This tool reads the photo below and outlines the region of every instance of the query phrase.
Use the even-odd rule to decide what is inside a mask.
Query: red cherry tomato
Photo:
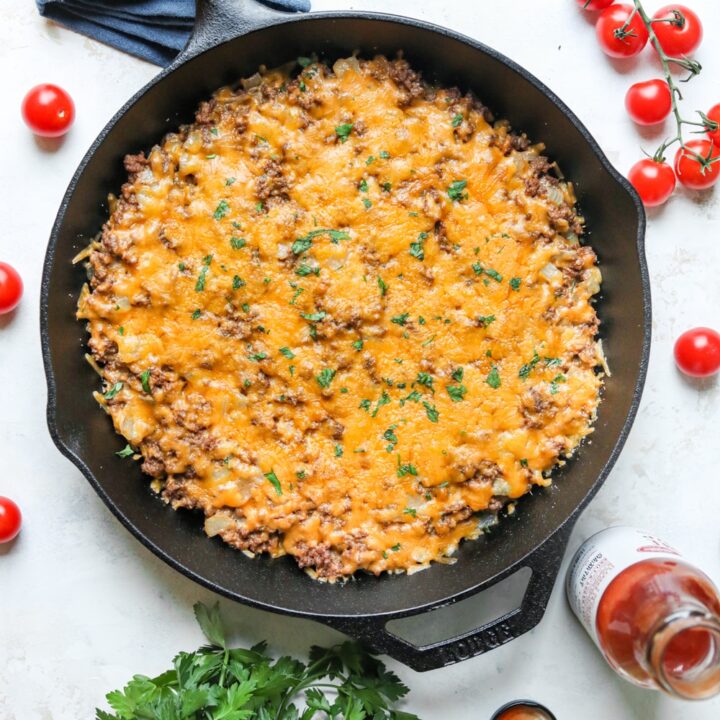
[[[628,179],[641,197],[643,204],[647,207],[654,207],[665,203],[674,191],[676,184],[676,179],[673,170],[667,163],[659,162],[649,158],[645,158],[634,164],[628,174]]]
[[[716,374],[720,369],[720,334],[714,330],[706,327],[698,327],[687,331],[680,335],[676,341],[674,348],[674,355],[677,366],[684,373],[693,377],[706,377]]]
[[[653,30],[664,52],[671,56],[681,56],[688,55],[695,51],[702,41],[703,31],[701,22],[697,14],[685,6],[677,4],[672,4],[659,9],[653,16]]]
[[[672,108],[671,92],[667,82],[660,78],[632,84],[625,96],[625,107],[632,120],[639,125],[652,125],[662,122],[670,112]]]
[[[26,95],[22,103],[22,116],[29,128],[37,135],[44,137],[58,137],[65,134],[73,123],[75,112],[74,104],[69,94],[57,85],[49,84],[42,84],[34,87]]]
[[[608,56],[617,58],[634,56],[640,52],[646,44],[648,39],[648,33],[641,19],[632,6],[625,4],[613,4],[601,12],[596,24],[596,35],[601,48]],[[632,14],[632,18],[625,30],[621,29]]]
[[[613,0],[576,0],[577,4],[581,6],[584,9],[590,11],[596,11],[604,9],[610,5],[615,1]]]
[[[21,512],[17,504],[8,497],[0,496],[0,544],[8,542],[16,537],[20,531],[22,518]]]
[[[678,181],[687,188],[697,190],[706,189],[714,185],[720,174],[720,149],[707,139],[695,139],[685,143],[686,148],[709,161],[714,161],[710,164],[704,164],[699,161],[696,156],[681,148],[676,153],[674,168]]]
[[[706,132],[708,136],[716,146],[720,148],[720,102],[711,108],[706,114],[709,119],[719,124],[716,130]]]
[[[14,309],[20,301],[23,291],[23,284],[20,276],[14,268],[6,263],[0,261],[0,314],[8,313]]]

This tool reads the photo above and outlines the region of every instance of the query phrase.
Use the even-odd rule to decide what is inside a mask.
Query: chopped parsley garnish
[[[364,342],[361,338],[352,342],[352,347],[357,351],[359,351],[363,349]]]
[[[378,276],[377,283],[378,281],[378,286],[380,290],[381,296],[385,296],[387,292],[388,288],[388,286],[380,276]]]
[[[372,202],[367,198],[363,198],[362,201],[366,209],[370,209],[372,206]]]
[[[225,182],[225,186],[229,186],[235,183],[236,182],[236,178],[234,177],[228,177]]]
[[[413,384],[414,385],[416,384],[429,388],[434,395],[433,379],[429,373],[424,372],[418,372],[416,379]]]
[[[363,178],[360,182],[358,187],[361,192],[367,192],[368,190],[368,185],[366,179]]]
[[[203,262],[203,266],[197,279],[195,287],[195,291],[198,292],[204,291],[206,283],[206,278],[208,270],[212,262],[213,256],[209,255],[204,258]]]
[[[432,343],[435,339],[437,335],[434,334],[422,343],[422,347],[425,347]]]
[[[464,374],[464,367],[457,367],[451,374],[452,379],[459,383],[462,382]]]
[[[266,353],[260,352],[258,353],[252,354],[247,357],[251,360],[259,362],[267,358],[268,357]]]
[[[453,201],[460,201],[467,198],[468,196],[465,190],[468,181],[464,180],[457,180],[453,182],[448,186],[447,191],[448,197]]]
[[[389,153],[389,152],[383,150],[379,153],[379,157],[383,159],[388,159],[391,157]]]
[[[390,548],[390,550],[394,552],[398,552],[400,550],[401,546],[401,544],[399,543],[397,543]]]
[[[278,350],[283,356],[289,359],[293,359],[296,355],[287,347],[282,347]]]
[[[111,400],[122,390],[123,386],[123,382],[117,382],[102,396],[107,400]]]
[[[395,316],[391,318],[391,322],[398,325],[403,326],[405,325],[409,316],[408,312],[400,314],[402,315]]]
[[[184,272],[186,268],[186,267],[185,263],[181,262],[179,263],[178,264],[178,268],[180,272]]]
[[[478,315],[480,316],[476,316],[476,323],[481,327],[487,327],[496,320],[496,315],[490,315],[484,316]]]
[[[314,313],[301,313],[302,318],[311,322],[319,322],[323,320],[328,314],[324,311],[318,311]]]
[[[238,275],[234,275],[232,285],[233,289],[238,289],[242,287],[246,284],[244,280],[241,279]]]
[[[334,449],[336,458],[337,457],[342,457],[343,455],[343,448],[340,444],[336,444]]]
[[[306,478],[306,473],[304,470],[300,470],[295,472],[296,477],[301,480]]]
[[[132,447],[127,443],[124,449],[115,453],[118,457],[125,458],[129,457],[135,454],[135,452]]]
[[[371,405],[371,401],[368,399],[363,399],[360,403],[358,407],[359,409],[363,409],[364,410],[369,411]]]
[[[522,365],[519,370],[518,375],[521,379],[526,379],[530,374],[538,363],[540,362],[540,357],[535,350],[533,357],[529,362]]]
[[[453,128],[457,128],[458,127],[462,124],[463,120],[463,115],[459,113],[455,115],[454,115],[451,121],[451,124]]]
[[[407,402],[419,402],[422,396],[420,392],[414,389],[408,396],[400,400],[400,405],[403,406]]]
[[[330,385],[337,371],[329,368],[323,368],[320,372],[316,377],[318,384],[323,388],[328,388]]]
[[[124,336],[124,332],[125,332],[124,326],[119,326],[118,329],[118,333],[120,336]]]
[[[313,274],[319,276],[320,271],[320,267],[313,267],[303,263],[298,266],[295,270],[295,274],[299,276],[304,277]]]
[[[353,123],[346,123],[335,127],[335,131],[336,135],[342,143],[346,142],[353,128]]]
[[[191,319],[194,320],[198,319],[201,315],[201,310],[199,309],[195,309],[191,315]]]
[[[214,154],[210,154],[206,155],[206,159],[214,159],[218,156],[217,155],[213,153]]]
[[[512,277],[509,282],[511,289],[515,291],[519,291],[521,284],[521,278],[519,277]]]
[[[519,460],[521,467],[526,468],[528,467],[528,460],[525,458],[523,458]]]
[[[546,367],[553,367],[558,366],[562,363],[560,358],[555,358],[545,357],[544,360]]]
[[[488,374],[485,382],[492,388],[495,389],[499,388],[501,385],[501,380],[497,366],[493,365],[491,370]]]
[[[292,245],[292,252],[296,255],[300,255],[311,248],[313,239],[317,236],[324,234],[328,234],[335,245],[341,240],[349,240],[350,236],[346,231],[342,231],[331,229],[317,229],[309,232],[304,236],[295,240]]]
[[[484,274],[490,277],[498,282],[502,282],[503,277],[500,273],[495,270],[491,268],[484,268],[479,262],[472,264],[472,268],[476,275],[480,275]]]
[[[303,56],[299,56],[297,59],[298,64],[302,67],[304,68],[311,64],[312,63],[312,59],[308,57]]]
[[[373,155],[370,155],[367,159],[365,164],[368,166],[372,164],[376,159]]]
[[[403,511],[403,513],[411,516],[416,519],[417,514],[417,510],[414,508],[406,507]]]
[[[216,209],[213,214],[214,220],[220,220],[224,218],[228,214],[229,210],[229,205],[227,201],[223,199],[219,203]]]
[[[462,383],[457,385],[450,385],[446,387],[448,394],[453,402],[459,402],[463,400],[466,393],[467,393],[467,389]]]
[[[415,466],[410,463],[403,464],[401,461],[400,455],[397,455],[397,477],[403,477],[407,475],[418,476],[418,472]]]
[[[244,303],[241,305],[241,309],[246,313],[249,313],[250,309],[250,307],[248,303]]]
[[[562,374],[558,374],[551,382],[550,387],[550,391],[552,395],[556,394],[559,390],[558,383],[565,383],[567,380],[566,376]]]
[[[392,188],[392,183],[390,182],[383,182],[382,187],[383,191],[388,192],[390,192]]]
[[[149,382],[151,371],[150,369],[146,369],[146,370],[142,372],[140,378],[142,387],[144,392],[151,395],[151,390]]]
[[[241,249],[246,246],[246,239],[233,236],[230,239],[231,247],[236,250]]]
[[[383,433],[382,438],[390,443],[387,448],[387,452],[392,452],[395,446],[399,441],[397,436],[394,431],[397,425],[394,425],[389,428]]]
[[[439,417],[439,413],[434,405],[432,405],[426,401],[423,401],[423,405],[426,411],[427,416],[430,421],[437,424]]]
[[[280,482],[278,478],[273,469],[271,471],[263,475],[272,484],[276,491],[277,495],[281,496],[283,494]]]
[[[372,417],[376,417],[380,408],[385,405],[390,403],[391,399],[387,392],[383,389],[381,397],[378,400],[375,408],[372,414]]]
[[[419,236],[417,241],[410,243],[409,249],[410,255],[420,260],[424,260],[424,242],[428,236],[428,232],[420,232]]]

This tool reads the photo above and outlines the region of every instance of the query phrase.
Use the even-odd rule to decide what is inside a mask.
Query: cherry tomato
[[[720,102],[711,108],[706,114],[709,119],[719,124],[716,130],[706,132],[708,136],[717,147],[720,147]]]
[[[693,377],[706,377],[716,374],[720,369],[720,334],[714,330],[706,327],[698,327],[689,330],[680,335],[676,341],[674,348],[674,355],[677,366],[684,373]]]
[[[8,497],[0,496],[0,544],[8,542],[16,537],[20,531],[22,518],[21,512],[17,504]]]
[[[20,301],[23,291],[23,284],[20,276],[14,268],[6,263],[0,261],[0,314],[8,313],[14,309]]]
[[[596,11],[604,9],[610,5],[615,1],[613,0],[576,0],[577,4],[581,6],[584,9],[590,11]]]
[[[676,184],[676,177],[671,167],[666,162],[659,162],[649,158],[645,158],[634,164],[628,174],[628,179],[641,197],[643,204],[647,207],[654,207],[665,203],[674,191]]]
[[[69,94],[59,86],[45,83],[35,86],[27,93],[22,103],[22,116],[29,128],[37,135],[44,137],[58,137],[65,134],[73,123],[75,112],[74,104]]]
[[[685,6],[677,4],[672,4],[659,9],[653,16],[653,29],[660,44],[665,53],[671,56],[683,56],[688,55],[695,51],[702,41],[703,31],[701,22],[697,14]]]
[[[681,184],[688,188],[697,190],[706,189],[715,184],[720,174],[720,148],[716,147],[709,139],[696,139],[684,143],[687,149],[709,160],[719,159],[705,166],[693,155],[680,148],[676,154],[674,167],[677,178]]]
[[[672,108],[671,92],[667,82],[660,78],[632,84],[625,95],[625,107],[632,120],[639,125],[652,125],[662,122],[670,112]]]
[[[637,13],[633,14],[634,8],[626,4],[613,4],[601,12],[596,24],[596,35],[601,48],[608,56],[617,58],[634,56],[642,50],[648,41],[648,32],[640,17]],[[632,14],[632,19],[625,30],[620,30]]]

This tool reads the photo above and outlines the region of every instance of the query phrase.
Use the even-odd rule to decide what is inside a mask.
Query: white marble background
[[[159,70],[39,19],[30,0],[3,0],[0,9],[0,135],[5,159],[0,166],[0,258],[16,266],[26,282],[25,300],[11,321],[0,320],[0,492],[18,500],[25,514],[24,530],[14,546],[0,550],[0,719],[5,720],[74,720],[91,717],[104,694],[138,672],[153,674],[165,669],[176,650],[194,648],[203,641],[190,612],[194,600],[214,601],[214,596],[167,567],[132,538],[109,513],[81,475],[52,445],[45,426],[45,392],[38,331],[39,282],[47,237],[65,186],[90,142],[124,101]],[[653,345],[649,375],[641,408],[625,450],[602,490],[578,523],[570,548],[595,531],[615,522],[647,527],[683,549],[720,582],[720,475],[718,468],[720,385],[687,383],[674,369],[671,352],[674,337],[688,327],[704,324],[720,327],[720,190],[704,195],[677,194],[666,208],[649,217],[647,247],[654,301]],[[558,587],[543,621],[533,632],[489,654],[424,676],[391,663],[412,689],[407,707],[428,720],[485,720],[499,705],[520,696],[545,702],[561,720],[716,720],[720,715],[720,700],[686,705],[624,683],[609,670],[570,613]],[[315,0],[315,9],[375,9],[420,17],[462,31],[504,52],[538,76],[573,108],[620,170],[625,172],[639,155],[639,145],[654,148],[655,138],[641,138],[623,111],[624,90],[631,82],[657,75],[657,66],[648,55],[624,65],[609,63],[595,44],[592,27],[570,0],[531,1]],[[66,142],[53,153],[42,149],[21,123],[18,106],[26,89],[41,81],[57,82],[73,94],[79,116]],[[252,643],[266,637],[277,650],[303,654],[311,643],[331,643],[339,635],[314,623],[268,614],[221,600],[238,642]],[[686,0],[705,20],[706,39],[698,54],[704,73],[686,87],[687,109],[706,108],[720,100],[720,5],[715,0]],[[663,3],[647,0],[650,11]]]

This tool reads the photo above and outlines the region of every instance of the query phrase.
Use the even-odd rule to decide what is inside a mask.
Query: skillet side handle
[[[170,67],[175,66],[223,41],[239,36],[281,20],[290,13],[272,9],[253,0],[196,0],[197,11],[195,24],[190,39],[185,47],[174,60]]]
[[[387,655],[417,671],[427,671],[454,664],[485,653],[515,639],[535,627],[543,617],[561,565],[574,522],[569,522],[527,557],[521,567],[530,567],[532,573],[520,607],[474,630],[456,637],[423,646],[416,646],[386,629],[387,619],[359,618],[333,618],[322,621],[332,627],[353,637],[369,646],[373,651]]]

